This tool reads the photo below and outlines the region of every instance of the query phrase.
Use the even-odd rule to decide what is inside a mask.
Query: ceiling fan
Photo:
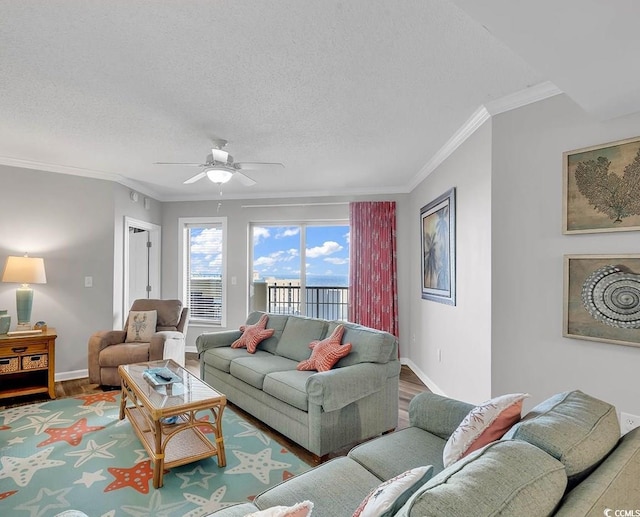
[[[234,162],[233,158],[227,151],[223,150],[227,143],[225,139],[214,139],[211,152],[208,156],[205,163],[156,162],[154,164],[165,165],[180,165],[200,167],[204,170],[182,182],[186,184],[194,183],[207,176],[211,182],[221,185],[227,182],[233,177],[237,178],[243,185],[248,186],[256,185],[256,181],[242,172],[244,170],[253,170],[265,167],[284,167],[283,163],[263,162]]]

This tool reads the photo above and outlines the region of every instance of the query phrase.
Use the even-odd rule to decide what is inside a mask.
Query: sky
[[[347,224],[343,226],[307,226],[303,228],[299,226],[254,226],[253,270],[262,278],[273,276],[279,278],[288,278],[295,279],[300,278],[301,264],[301,230],[306,230],[305,243],[305,261],[307,275],[320,276],[342,276],[348,279],[349,259],[349,228]]]
[[[271,277],[293,279],[300,279],[301,261],[301,231],[304,227],[296,226],[256,226],[253,230],[253,270],[261,278]],[[335,276],[344,277],[345,286],[349,273],[349,226],[305,226],[305,261],[307,276]],[[191,271],[194,276],[222,275],[222,231],[217,228],[191,228]]]

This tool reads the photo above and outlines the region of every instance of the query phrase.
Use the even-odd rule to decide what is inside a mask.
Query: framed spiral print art
[[[623,255],[564,255],[564,324],[563,335],[566,337],[640,347],[640,254],[627,254]]]

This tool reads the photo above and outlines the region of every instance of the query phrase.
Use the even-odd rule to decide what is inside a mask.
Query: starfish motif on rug
[[[216,475],[216,473],[206,471],[199,465],[189,472],[180,473],[176,473],[177,477],[183,480],[183,482],[180,487],[181,490],[190,486],[200,486],[205,489],[209,488],[208,480]],[[195,479],[195,481],[191,480]]]
[[[272,450],[268,448],[256,454],[252,454],[241,451],[231,451],[241,463],[235,467],[226,471],[226,474],[251,474],[264,484],[269,484],[270,471],[286,468],[292,465],[271,459]]]
[[[86,405],[78,406],[81,410],[73,415],[77,417],[86,414],[91,414],[99,416],[104,416],[107,412],[115,407],[114,405],[111,405],[104,401],[101,401],[94,405]]]
[[[253,425],[247,422],[241,421],[237,423],[243,427],[247,430],[242,432],[234,435],[236,437],[250,437],[252,436],[256,438],[265,445],[269,445],[271,440],[265,433],[261,431]]]
[[[55,511],[70,508],[71,504],[67,501],[65,497],[71,490],[70,488],[61,489],[57,491],[53,491],[47,488],[41,488],[35,498],[15,507],[16,510],[24,510],[30,512],[31,515],[48,515],[50,511]]]
[[[18,492],[17,490],[13,490],[11,491],[0,493],[0,500],[1,500],[5,499]]]
[[[51,412],[47,410],[40,407],[43,404],[34,404],[30,405],[25,405],[7,409],[2,411],[1,415],[4,419],[4,425],[7,425],[13,422],[29,415],[41,414],[45,414]]]
[[[223,503],[221,502],[226,492],[226,486],[222,486],[213,492],[213,494],[207,499],[203,497],[189,493],[184,493],[183,495],[186,500],[198,506],[199,507],[183,515],[183,517],[202,517],[221,509],[231,506],[236,502]]]
[[[76,450],[66,453],[65,456],[78,456],[79,458],[74,465],[74,468],[76,468],[93,458],[103,458],[108,459],[116,457],[107,450],[116,444],[118,440],[114,440],[99,446],[94,440],[89,440],[86,447],[82,450]]]
[[[87,426],[87,418],[82,418],[69,427],[63,428],[50,428],[45,430],[46,433],[50,435],[50,438],[36,445],[40,447],[59,441],[65,441],[71,445],[74,446],[78,445],[81,441],[84,434],[96,431],[104,428],[104,426]]]
[[[79,400],[84,400],[83,406],[87,406],[92,404],[95,402],[103,401],[106,402],[117,402],[116,397],[120,395],[120,392],[116,391],[112,392],[105,392],[74,397]]]
[[[111,467],[107,470],[114,476],[115,480],[106,487],[104,492],[107,492],[127,487],[130,487],[139,492],[145,494],[149,493],[149,481],[153,479],[153,469],[151,465],[151,460],[147,460],[136,464],[130,468],[125,468]]]
[[[55,425],[66,424],[74,421],[69,419],[58,418],[64,413],[60,411],[45,417],[35,416],[34,417],[30,416],[27,417],[31,424],[26,424],[13,430],[15,432],[26,430],[32,428],[35,430],[34,435],[43,434],[47,428]]]
[[[172,503],[167,503],[163,504],[162,499],[162,495],[160,490],[155,490],[147,506],[122,505],[121,510],[129,515],[136,517],[157,516],[164,516],[179,515],[175,512],[185,505],[187,501],[183,501]]]
[[[92,473],[90,472],[84,472],[81,478],[75,481],[74,480],[74,484],[83,484],[86,488],[90,488],[95,482],[106,480],[107,478],[102,475],[103,469],[99,469],[98,471]]]
[[[18,487],[24,487],[28,485],[35,473],[39,470],[64,465],[65,462],[57,460],[49,460],[48,457],[54,451],[54,447],[50,447],[25,458],[20,457],[6,456],[0,457],[0,462],[2,466],[0,470],[0,479],[7,478],[12,478]]]

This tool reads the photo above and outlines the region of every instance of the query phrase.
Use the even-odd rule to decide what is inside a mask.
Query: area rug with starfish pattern
[[[292,476],[311,469],[306,463],[227,407],[223,414],[223,430],[227,463],[226,467],[218,467],[217,458],[209,458],[165,471],[164,487],[153,489],[153,466],[146,452],[127,419],[119,420],[120,391],[80,396],[14,407],[0,411],[0,516],[50,517],[69,509],[79,510],[92,517],[143,516],[178,516],[193,517],[202,516],[236,503],[249,501],[262,491]],[[202,412],[198,417],[206,418],[211,412]],[[203,431],[210,432],[208,426],[202,426]]]

